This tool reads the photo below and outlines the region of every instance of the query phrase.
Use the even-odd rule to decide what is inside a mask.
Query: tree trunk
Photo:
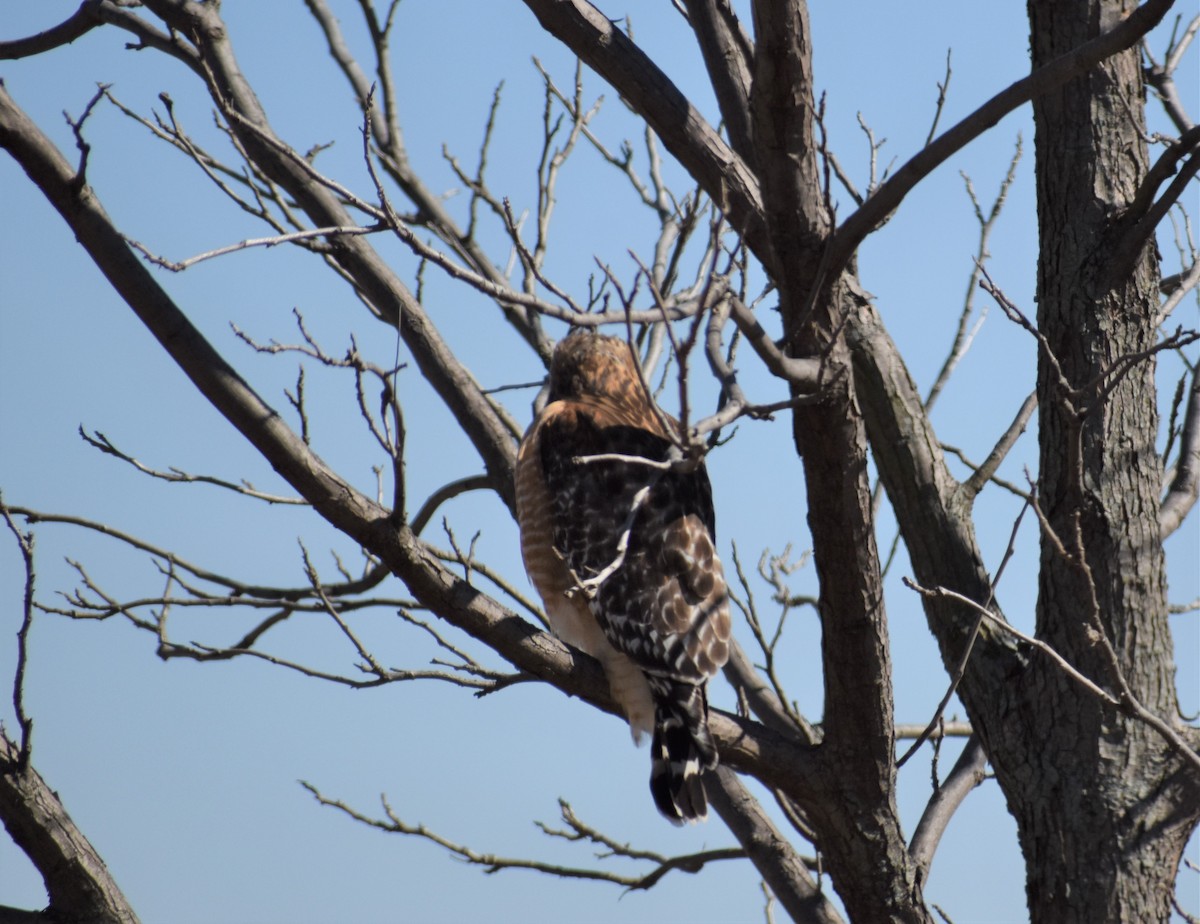
[[[1131,268],[1113,265],[1125,230],[1120,220],[1147,171],[1141,74],[1137,49],[1124,52],[1034,102],[1036,167],[1040,237],[1037,326],[1046,339],[1039,352],[1038,375],[1040,462],[1039,500],[1049,528],[1042,531],[1037,633],[1085,674],[1119,697],[1123,681],[1141,705],[1170,722],[1177,716],[1158,510],[1163,471],[1155,447],[1157,424],[1153,358],[1137,361],[1118,382],[1111,374],[1115,361],[1155,346],[1158,268],[1153,242],[1139,248]],[[1176,870],[1197,810],[1195,781],[1156,731],[1089,694],[1045,659],[1034,658],[1013,719],[1037,746],[1022,749],[1023,762],[994,761],[1017,824],[1028,870],[1027,889],[1032,922],[1167,921]],[[1034,68],[1114,26],[1135,5],[1119,0],[1028,0]]]

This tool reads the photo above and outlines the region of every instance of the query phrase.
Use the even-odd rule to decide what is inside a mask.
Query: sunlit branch
[[[172,261],[154,253],[142,243],[131,238],[127,238],[129,244],[141,253],[151,263],[173,272],[181,272],[198,263],[255,247],[270,248],[289,243],[314,242],[318,240],[342,236],[367,235],[387,230],[383,224],[368,226],[341,226],[307,229],[300,231],[289,232],[267,237],[251,238],[200,253],[180,261]]]
[[[1146,42],[1142,42],[1143,52],[1151,66],[1144,68],[1145,81],[1152,87],[1162,102],[1164,109],[1178,131],[1182,133],[1189,129],[1193,124],[1179,96],[1174,76],[1184,54],[1200,29],[1200,14],[1191,20],[1181,36],[1176,41],[1174,30],[1172,34],[1172,41],[1166,51],[1162,64],[1158,63]]]
[[[1167,297],[1162,304],[1156,317],[1156,325],[1161,326],[1185,297],[1195,289],[1200,281],[1200,253],[1195,250],[1190,253],[1191,265],[1184,271],[1174,276],[1170,281],[1169,287],[1166,291]],[[1168,283],[1168,279],[1164,279],[1163,284]]]
[[[977,736],[971,736],[946,780],[935,791],[921,817],[909,846],[910,855],[916,863],[923,876],[927,876],[939,842],[955,811],[969,793],[984,781],[986,774],[987,756]]]
[[[1159,522],[1163,539],[1173,533],[1182,523],[1195,504],[1200,493],[1200,369],[1193,369],[1180,436],[1180,444],[1174,476],[1160,507]]]
[[[1027,397],[1011,423],[982,464],[976,467],[969,478],[960,487],[963,498],[974,498],[988,481],[1002,482],[995,478],[995,472],[1023,433],[1037,406],[1037,397],[1035,391]]]
[[[967,737],[974,733],[970,722],[960,721],[943,721],[939,722],[935,728],[927,734],[928,740],[936,740],[953,737]],[[928,724],[897,724],[895,730],[896,740],[909,740],[917,738],[928,731]]]

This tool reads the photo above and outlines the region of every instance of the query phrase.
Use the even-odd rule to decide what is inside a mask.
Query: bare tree
[[[790,419],[795,450],[790,478],[802,473],[817,592],[804,598],[788,588],[789,555],[763,556],[758,571],[781,611],[810,606],[820,616],[824,714],[817,723],[791,702],[777,651],[783,620],[771,627],[739,562],[740,608],[758,652],[735,651],[725,672],[741,708],[711,716],[722,767],[711,776],[712,803],[740,847],[672,857],[621,844],[562,805],[564,828],[546,832],[650,864],[636,877],[489,855],[405,821],[389,804],[375,817],[309,786],[316,798],[375,828],[426,839],[487,870],[516,866],[650,889],[666,874],[745,856],[793,920],[834,921],[842,915],[820,884],[826,872],[850,921],[934,921],[922,888],[947,821],[990,764],[1018,826],[1032,921],[1168,920],[1183,848],[1200,818],[1200,733],[1178,715],[1162,544],[1194,508],[1200,483],[1200,401],[1192,330],[1165,326],[1200,275],[1186,222],[1178,273],[1162,279],[1155,234],[1200,170],[1200,134],[1174,92],[1173,76],[1198,26],[1193,20],[1158,57],[1140,43],[1173,6],[1169,0],[1031,0],[1032,71],[946,129],[935,122],[924,148],[860,192],[827,145],[806,4],[756,0],[741,19],[726,0],[680,0],[680,31],[697,42],[720,110],[720,129],[709,123],[622,26],[582,0],[525,0],[543,28],[607,83],[645,124],[646,173],[594,129],[579,70],[565,90],[547,69],[536,205],[522,215],[486,176],[496,103],[474,168],[447,154],[468,201],[453,211],[416,171],[407,154],[388,43],[400,4],[357,4],[374,60],[357,61],[327,0],[305,2],[361,114],[361,174],[357,189],[321,170],[321,149],[298,150],[277,133],[239,62],[218,4],[173,0],[86,0],[70,18],[41,34],[0,43],[4,60],[57,52],[90,32],[120,30],[137,52],[172,57],[209,96],[225,149],[205,147],[169,94],[154,114],[138,113],[104,85],[71,123],[77,147],[69,159],[0,87],[0,143],[65,222],[101,272],[196,387],[296,492],[285,498],[221,477],[152,468],[99,432],[80,432],[90,445],[161,480],[206,482],[269,504],[305,504],[361,547],[366,566],[328,581],[305,550],[302,581],[285,588],[228,576],[103,523],[9,503],[8,516],[93,530],[154,557],[166,581],[164,591],[132,599],[109,591],[80,564],[78,587],[59,605],[38,600],[39,609],[83,620],[119,616],[156,638],[158,656],[202,661],[256,658],[323,680],[358,687],[434,679],[493,695],[522,682],[547,683],[597,709],[615,712],[600,665],[548,635],[518,576],[495,569],[448,528],[443,549],[426,530],[444,503],[468,491],[490,491],[512,510],[514,454],[523,426],[442,336],[424,276],[436,273],[491,300],[526,359],[526,382],[540,382],[561,325],[611,325],[635,344],[654,383],[676,401],[691,454],[715,452],[741,419]],[[1018,107],[1033,104],[1040,252],[1035,312],[1022,308],[986,273],[987,240],[1012,174],[990,212],[978,203],[979,259],[956,341],[934,388],[922,397],[858,272],[858,249],[932,172]],[[354,343],[339,356],[298,316],[293,344],[240,335],[249,346],[353,377],[360,417],[381,452],[378,496],[369,496],[316,455],[310,435],[303,370],[288,394],[290,426],[214,348],[172,297],[165,275],[235,251],[283,245],[304,250],[344,280],[373,318],[398,332],[404,356],[382,366]],[[113,107],[188,159],[219,195],[267,227],[264,235],[181,260],[123,234],[88,183],[88,118],[101,105]],[[929,412],[968,343],[975,283],[1027,337],[1038,363],[1037,383],[984,461],[956,479]],[[552,278],[546,261],[561,166],[580,144],[591,146],[626,177],[659,223],[655,245],[626,274],[602,263],[586,292]],[[1022,633],[1005,621],[997,586],[1004,564],[989,569],[976,540],[973,504],[1036,413],[1039,460],[1026,485],[1007,483],[1039,526],[1041,550],[1035,632]],[[893,511],[950,689],[928,727],[897,726],[874,471]],[[429,448],[409,444],[398,373],[406,361],[430,384],[476,453],[483,471],[417,500],[410,496],[405,461]],[[896,778],[907,744],[957,733],[970,740],[910,836],[897,811]],[[274,655],[263,638],[303,612],[332,619],[355,653],[355,672]],[[440,650],[432,665],[399,669],[364,640],[354,614],[386,606]],[[192,606],[253,614],[236,644],[187,641],[172,634],[168,613]],[[121,906],[65,904],[92,865],[43,865],[54,918],[122,919]],[[9,830],[34,798],[19,789],[35,780],[27,737],[0,761],[17,794],[0,800]],[[1160,456],[1155,360],[1173,350],[1187,362]],[[1162,100],[1176,134],[1147,131],[1146,86]],[[418,261],[417,283],[408,285],[382,253],[397,244]],[[767,397],[747,393],[740,367],[754,364],[780,389]],[[662,177],[663,152],[682,165],[695,188],[672,191]],[[772,791],[783,816],[758,804],[743,777]],[[952,693],[962,700],[970,725],[943,720]],[[499,657],[485,664],[460,640],[465,634]],[[857,207],[838,215],[835,182]],[[385,596],[387,577],[403,582],[405,596]]]

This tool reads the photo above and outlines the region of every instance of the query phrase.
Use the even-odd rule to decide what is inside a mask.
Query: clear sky
[[[542,685],[523,684],[481,701],[450,685],[422,681],[356,692],[253,660],[204,664],[156,658],[154,638],[119,618],[86,624],[40,614],[33,628],[25,696],[35,723],[34,762],[100,852],[145,922],[761,920],[759,880],[748,862],[714,864],[697,877],[673,872],[648,894],[511,870],[488,876],[427,842],[372,831],[313,801],[298,779],[373,815],[383,792],[398,815],[484,853],[601,866],[587,846],[549,841],[531,822],[558,822],[558,797],[615,840],[674,855],[733,842],[718,822],[677,831],[657,816],[646,791],[647,752],[634,749],[622,724]],[[82,443],[76,429],[98,430],[146,465],[248,480],[267,492],[293,493],[197,393],[107,285],[55,213],[7,156],[0,156],[0,482],[7,503],[102,521],[223,574],[264,584],[303,585],[299,538],[326,580],[337,579],[335,553],[353,570],[361,566],[354,546],[306,509],[260,505],[209,485],[165,485]],[[928,2],[918,7],[877,2],[814,5],[815,68],[827,99],[830,146],[860,188],[867,186],[868,148],[857,114],[884,144],[878,169],[901,164],[925,142],[950,48],[953,56],[943,129],[1029,70],[1023,5]],[[391,44],[407,145],[416,169],[461,218],[466,204],[442,148],[473,168],[494,87],[504,82],[487,177],[518,214],[534,207],[544,97],[535,56],[563,89],[572,86],[575,65],[520,3],[405,0]],[[989,207],[1019,140],[1026,151],[990,246],[995,281],[1032,314],[1036,251],[1029,108],[1007,118],[928,179],[860,253],[860,272],[923,390],[935,379],[962,307],[978,233],[961,170]],[[284,247],[215,259],[159,280],[223,355],[285,416],[296,360],[252,354],[229,330],[231,321],[260,341],[296,342],[293,308],[335,356],[354,333],[363,352],[385,367],[394,361],[395,339],[318,260]],[[105,104],[88,121],[89,181],[120,228],[155,251],[176,260],[267,231],[220,197],[200,171]],[[336,140],[317,166],[370,199],[355,107],[302,4],[224,4],[235,49],[277,132],[299,150]],[[106,28],[41,58],[0,64],[7,91],[74,158],[74,141],[61,113],[79,115],[101,81],[135,112],[163,112],[162,91],[195,137],[227,156],[193,76],[155,53],[126,51],[124,34]],[[710,461],[724,555],[735,542],[750,569],[764,549],[807,548],[799,473],[785,426],[748,423]],[[651,245],[656,223],[618,174],[582,142],[561,176],[548,275],[581,299],[599,258],[631,276],[629,250]],[[959,810],[936,858],[926,895],[958,923],[1024,920],[1023,874],[1013,825],[994,782],[985,783]],[[993,310],[933,415],[942,440],[982,459],[1033,386],[1034,344]],[[165,580],[148,556],[70,526],[37,526],[38,598],[50,604],[80,583],[72,559],[106,592],[125,599],[160,594]],[[427,270],[426,310],[487,388],[533,379],[538,369],[487,301]],[[926,722],[946,685],[918,603],[898,582],[910,570],[901,550],[887,580],[899,721]],[[413,369],[400,374],[409,434],[410,508],[443,483],[481,471],[481,464]],[[350,378],[307,366],[314,447],[342,475],[373,495],[380,452],[360,423]],[[599,6],[614,19],[632,10],[634,36],[715,123],[700,61],[670,2]],[[525,588],[512,521],[496,499],[468,495],[441,510],[462,543],[479,531],[478,555]],[[280,627],[266,647],[278,656],[352,674],[357,656],[332,624],[316,617]],[[792,614],[782,668],[787,690],[811,719],[821,715],[815,620],[802,609]],[[417,669],[438,653],[383,607],[354,624],[385,665]],[[13,674],[22,575],[15,545],[6,531],[0,541],[0,689]],[[1037,540],[1027,521],[998,596],[1017,627],[1032,628]],[[641,131],[609,87],[585,71],[584,98],[605,98],[592,130],[614,151],[629,137],[639,172],[647,173]],[[1200,597],[1200,522],[1195,515],[1168,543],[1172,603]],[[977,502],[977,526],[987,562],[998,565],[1020,503],[994,487]],[[176,611],[170,626],[177,641],[232,644],[254,615]],[[1200,711],[1200,636],[1195,613],[1173,617],[1183,712]],[[0,843],[0,904],[39,908],[45,897],[36,873],[10,843]],[[66,18],[78,2],[1,3],[0,38],[30,34]],[[927,755],[901,771],[899,806],[910,832],[931,791]],[[1037,457],[1031,430],[999,473],[1014,482]],[[746,360],[746,388],[761,402],[782,398],[780,385],[755,374]],[[378,242],[403,279],[415,282],[415,261],[392,241]],[[335,4],[357,50],[364,46],[353,3]],[[1168,400],[1182,366],[1170,356],[1160,364],[1160,391]],[[532,391],[506,392],[512,414],[526,424]],[[495,226],[481,232],[499,264],[507,258]],[[811,568],[790,576],[795,593],[814,591]],[[1178,323],[1197,326],[1195,299],[1179,308]],[[1195,81],[1179,81],[1191,113],[1198,113]],[[680,194],[690,189],[669,159],[663,169]],[[879,542],[886,550],[894,534],[885,507]],[[1182,895],[1200,910],[1196,876]],[[943,774],[959,751],[948,743],[940,759]],[[1178,268],[1168,228],[1166,273]],[[0,716],[13,731],[12,707],[3,696]],[[394,579],[379,594],[407,597]],[[429,535],[448,546],[439,522]]]

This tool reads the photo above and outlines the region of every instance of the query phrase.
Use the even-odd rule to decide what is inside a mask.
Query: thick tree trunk
[[[773,278],[778,288],[785,335],[792,356],[823,356],[829,372],[819,400],[793,410],[793,433],[804,467],[809,525],[820,588],[825,713],[820,754],[825,793],[810,809],[821,851],[852,922],[929,922],[916,871],[907,852],[895,800],[895,763],[890,652],[871,502],[865,423],[854,392],[849,349],[838,333],[852,298],[849,281],[824,286],[818,269],[833,223],[822,191],[815,133],[811,33],[805,3],[761,0],[753,5],[756,51],[751,110],[758,174],[765,204]]]
[[[1053,535],[1043,530],[1037,615],[1038,635],[1115,696],[1121,688],[1116,666],[1141,704],[1170,722],[1177,716],[1158,510],[1162,471],[1155,444],[1157,426],[1153,359],[1141,360],[1109,391],[1115,361],[1154,346],[1158,269],[1152,241],[1129,269],[1113,265],[1122,234],[1120,218],[1148,168],[1138,51],[1127,50],[1034,103],[1040,240],[1037,325],[1046,340],[1038,361],[1040,503]],[[1177,864],[1198,809],[1195,785],[1158,733],[1090,695],[1044,659],[1033,660],[1014,717],[1037,748],[1023,749],[1024,766],[1002,759],[994,761],[1017,823],[1027,863],[1029,903],[1033,922],[1167,921]],[[1136,4],[1119,0],[1029,0],[1034,68],[1112,27]]]

